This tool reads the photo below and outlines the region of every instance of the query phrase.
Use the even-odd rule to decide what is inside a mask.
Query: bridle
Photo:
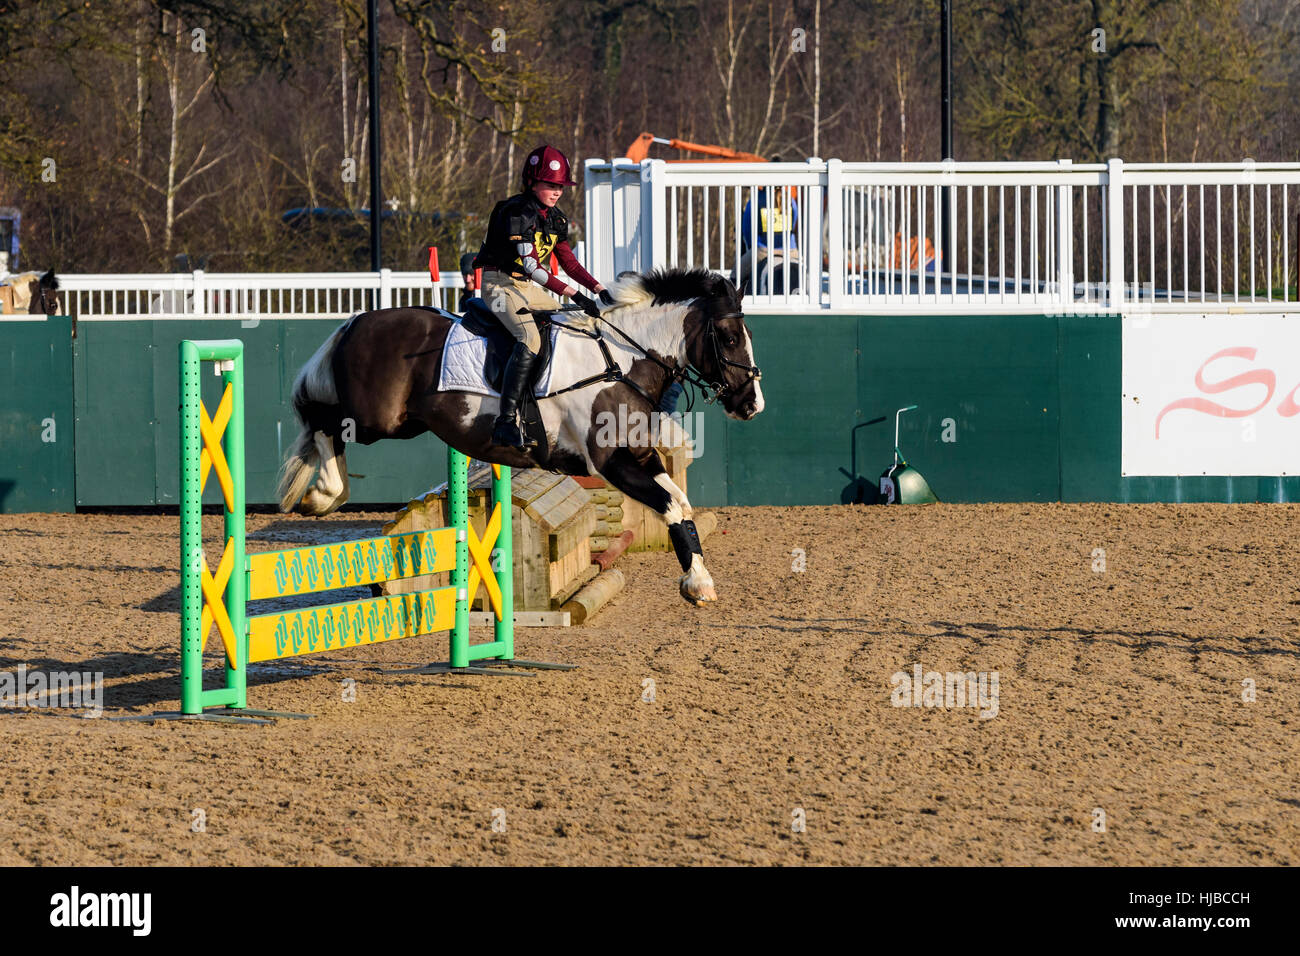
[[[689,358],[681,365],[669,365],[650,353],[647,349],[608,319],[602,316],[598,320],[639,351],[643,356],[661,367],[669,376],[669,384],[684,383],[699,389],[704,396],[706,404],[713,404],[728,394],[746,386],[751,382],[761,380],[762,375],[760,367],[731,361],[723,356],[716,323],[729,318],[744,318],[743,312],[737,311],[718,316],[708,316],[705,320],[705,331],[721,376],[723,365],[745,371],[745,378],[738,386],[727,385],[725,378],[713,383],[709,381],[697,370],[690,365]],[[626,383],[632,385],[654,404],[653,400],[631,381]],[[688,408],[694,403],[692,398]]]
[[[715,322],[731,318],[740,318],[743,323],[744,314],[738,311],[707,319],[707,330],[710,342],[713,347],[715,359],[720,368],[724,365],[734,368],[741,369],[745,372],[745,377],[740,386],[743,387],[751,382],[761,380],[762,375],[760,367],[753,365],[747,365],[729,360],[722,355],[718,340],[718,333]],[[710,402],[715,401],[732,388],[723,381],[717,387],[717,393]]]
[[[596,318],[647,359],[666,371],[668,378],[665,389],[675,383],[684,383],[700,390],[707,404],[713,404],[728,394],[762,377],[760,367],[731,361],[722,355],[716,322],[730,318],[743,318],[743,313],[737,311],[706,318],[706,333],[720,372],[724,366],[745,370],[745,379],[735,389],[723,380],[711,382],[690,365],[689,358],[682,364],[668,365],[603,315]],[[601,372],[539,398],[551,398],[603,382],[622,383],[633,389],[653,406],[659,403],[637,383],[628,377],[614,360],[600,331],[555,321],[557,314],[578,311],[581,306],[572,305],[554,309],[540,309],[522,308],[517,311],[521,315],[546,316],[552,325],[593,339],[601,351],[606,368]],[[688,412],[694,405],[694,395],[692,391],[687,407]]]

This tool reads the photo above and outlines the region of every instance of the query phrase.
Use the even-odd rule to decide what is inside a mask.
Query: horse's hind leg
[[[718,600],[713,581],[705,566],[697,530],[693,521],[693,510],[686,496],[667,474],[657,453],[650,449],[618,448],[600,469],[601,474],[623,493],[655,511],[667,524],[674,549],[684,573],[679,582],[679,590],[683,598],[696,605]]]
[[[321,516],[331,513],[347,501],[349,493],[344,443],[340,436],[331,436],[322,431],[315,431],[314,438],[320,464],[317,480],[304,496],[298,510],[303,514]]]

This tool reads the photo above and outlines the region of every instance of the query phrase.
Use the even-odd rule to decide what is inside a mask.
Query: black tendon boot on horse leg
[[[536,356],[523,342],[516,342],[504,372],[502,387],[500,412],[495,423],[491,441],[495,445],[520,449],[535,447],[535,442],[530,442],[520,423],[519,407],[526,388],[530,387]]]
[[[704,563],[702,549],[693,517],[693,511],[686,496],[668,476],[657,452],[650,448],[616,448],[603,464],[599,472],[624,494],[656,512],[666,523],[674,550],[684,573],[679,580],[679,594],[693,605],[700,606],[717,600],[715,585]]]

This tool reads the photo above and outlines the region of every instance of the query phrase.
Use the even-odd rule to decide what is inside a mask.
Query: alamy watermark
[[[911,674],[900,670],[889,678],[893,689],[891,701],[895,707],[923,707],[952,709],[958,707],[979,708],[980,719],[990,719],[997,716],[999,709],[999,672],[951,672],[923,671],[922,665],[918,663],[913,666]]]
[[[99,717],[103,712],[103,672],[28,671],[25,664],[19,666],[16,672],[0,671],[0,707],[22,708],[27,707],[35,708],[62,707],[89,710],[88,716]]]
[[[605,448],[636,447],[685,448],[689,457],[693,459],[701,457],[703,453],[704,414],[699,412],[685,413],[645,412],[620,404],[616,411],[607,410],[598,412],[595,418],[596,431],[595,440],[598,447]]]

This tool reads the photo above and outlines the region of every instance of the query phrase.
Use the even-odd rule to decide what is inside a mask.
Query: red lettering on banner
[[[1300,392],[1300,384],[1297,385],[1279,405],[1277,410],[1279,415],[1283,417],[1291,417],[1300,412],[1300,404],[1297,403],[1296,398],[1297,392]]]
[[[1186,409],[1225,418],[1247,417],[1267,405],[1274,393],[1276,386],[1276,375],[1269,369],[1256,369],[1238,374],[1219,382],[1207,382],[1204,377],[1206,367],[1219,358],[1232,357],[1254,360],[1258,350],[1251,347],[1233,347],[1219,351],[1206,360],[1196,372],[1195,383],[1198,389],[1207,394],[1216,394],[1236,388],[1257,384],[1266,385],[1267,393],[1259,405],[1246,409],[1235,409],[1196,396],[1178,399],[1163,408],[1156,419],[1155,432],[1156,440],[1160,438],[1160,423],[1165,415],[1175,410]],[[1283,414],[1295,414],[1300,408],[1288,413],[1282,410],[1287,406],[1285,401],[1279,411]],[[1294,402],[1289,395],[1288,399],[1294,407]]]

